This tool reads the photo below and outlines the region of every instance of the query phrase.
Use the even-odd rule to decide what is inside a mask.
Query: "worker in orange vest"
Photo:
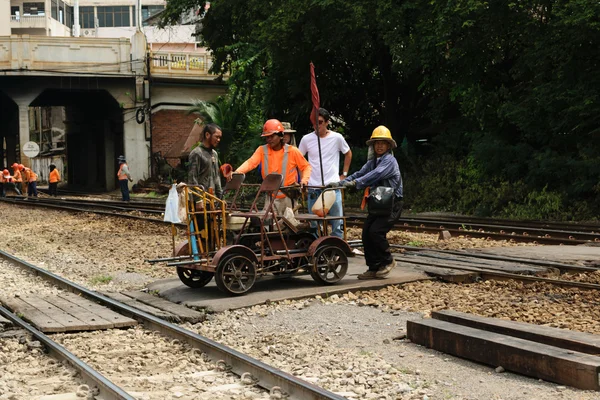
[[[298,171],[300,171],[300,185],[305,186],[309,179],[312,169],[310,165],[297,148],[284,143],[283,140],[285,130],[281,122],[276,119],[270,119],[265,122],[261,137],[265,139],[266,144],[257,148],[253,155],[240,166],[234,173],[246,173],[262,165],[261,172],[263,179],[270,173],[283,174],[283,182],[282,186],[290,186],[297,185],[298,175]],[[279,191],[274,202],[274,207],[278,215],[283,215],[286,208],[294,208],[293,201],[283,193]],[[226,179],[231,179],[232,173],[230,173]]]
[[[21,196],[21,193],[19,189],[15,183],[14,184],[14,179],[10,174],[8,169],[4,169],[1,176],[2,188],[2,197],[5,197],[6,191],[6,190],[10,188],[14,189],[17,194]]]
[[[54,164],[49,165],[50,172],[49,177],[49,194],[52,196],[57,196],[57,189],[58,183],[61,179],[60,174],[58,170]]]
[[[133,180],[131,177],[130,173],[125,157],[122,155],[118,157],[119,167],[117,174],[122,195],[122,200],[129,202],[130,200],[128,182],[132,182]]]
[[[20,166],[18,163],[13,163],[11,167],[12,167],[13,171],[13,183],[15,184],[15,188],[18,189],[18,194],[21,195],[24,191],[21,190],[23,181]]]
[[[21,191],[25,197],[27,195],[28,183],[25,176],[25,167],[23,164],[19,164],[19,169],[21,176]]]
[[[23,179],[27,184],[27,192],[29,197],[33,196],[36,197],[38,196],[37,185],[37,180],[38,176],[34,171],[27,167],[24,167],[24,175]]]
[[[8,169],[4,169],[0,175],[0,197],[6,197],[5,185],[9,182],[12,178],[9,173]]]

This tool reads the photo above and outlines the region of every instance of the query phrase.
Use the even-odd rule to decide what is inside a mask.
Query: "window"
[[[107,6],[105,7],[98,7],[97,11],[99,23],[99,27],[130,27],[130,6]]]
[[[18,21],[20,20],[20,10],[19,6],[11,6],[11,14],[12,18],[10,19]]]
[[[95,28],[94,17],[94,7],[79,7],[80,18],[80,24],[81,28]]]
[[[56,20],[58,19],[58,0],[51,0],[51,17]]]
[[[58,19],[61,24],[65,24],[65,3],[61,0],[59,0],[59,19]]]
[[[146,21],[147,19],[161,11],[164,10],[164,6],[160,5],[155,5],[157,6],[142,6],[142,25],[147,27],[148,23]]]
[[[74,24],[74,20],[73,7],[68,5],[65,5],[65,25],[69,27],[70,28],[72,28]]]
[[[45,15],[45,4],[42,2],[37,2],[33,3],[23,3],[23,15],[38,15],[42,16]]]

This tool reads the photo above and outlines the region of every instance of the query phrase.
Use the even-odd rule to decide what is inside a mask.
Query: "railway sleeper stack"
[[[449,310],[432,312],[432,318],[420,320],[407,321],[407,337],[414,343],[456,356],[496,367],[500,366],[509,371],[544,380],[587,390],[600,390],[599,382],[600,364],[600,336],[591,334],[525,323],[485,317]]]

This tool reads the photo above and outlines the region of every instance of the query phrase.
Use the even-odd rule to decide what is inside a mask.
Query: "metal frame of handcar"
[[[284,218],[278,215],[274,205],[277,195],[281,194],[283,177],[279,174],[270,174],[265,177],[248,212],[238,211],[236,201],[244,179],[244,174],[235,174],[224,188],[225,192],[234,191],[233,198],[229,204],[198,187],[185,185],[184,190],[187,241],[175,245],[176,230],[173,224],[173,257],[149,260],[150,263],[167,262],[167,266],[176,266],[179,278],[186,285],[193,288],[201,288],[210,282],[214,276],[218,289],[230,295],[242,295],[251,290],[258,278],[267,275],[272,275],[280,278],[308,274],[318,283],[328,285],[339,282],[345,276],[348,266],[348,257],[355,255],[346,240],[332,236],[318,236],[314,233],[298,231]],[[318,224],[320,233],[327,232],[327,222],[345,217],[320,217],[313,214],[296,214],[295,218],[300,221],[323,223],[323,228]],[[232,236],[228,230],[228,222],[232,217],[245,219],[238,233]],[[266,199],[264,207],[259,209],[258,204],[262,198]]]

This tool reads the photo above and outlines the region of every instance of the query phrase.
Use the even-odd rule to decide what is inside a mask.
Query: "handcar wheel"
[[[211,272],[198,270],[180,267],[176,267],[177,273],[181,281],[187,286],[191,288],[201,288],[208,284],[212,279],[215,274]],[[189,251],[188,242],[186,241],[179,244],[176,251],[176,256],[180,256],[189,255]]]
[[[348,262],[346,254],[339,247],[333,246],[325,246],[324,248],[318,249],[313,258],[313,264],[311,270],[311,275],[314,280],[322,284],[333,284],[339,282],[346,274],[348,267]]]
[[[254,263],[249,259],[242,255],[232,255],[220,261],[216,270],[216,283],[218,288],[222,291],[230,295],[242,295],[248,292],[254,284],[256,279],[256,269]]]
[[[177,273],[181,281],[187,286],[191,288],[201,288],[208,284],[212,280],[214,273],[206,271],[191,269],[181,267],[177,267]]]

